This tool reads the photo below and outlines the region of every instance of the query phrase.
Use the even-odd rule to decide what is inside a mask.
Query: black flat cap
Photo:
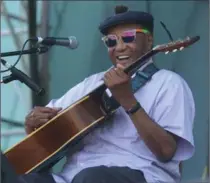
[[[114,15],[109,17],[102,22],[99,26],[99,29],[102,34],[106,35],[109,29],[114,26],[122,24],[128,24],[126,23],[133,24],[138,24],[142,26],[142,28],[148,29],[147,30],[151,33],[153,33],[154,25],[154,20],[152,15],[148,13],[139,11],[131,11],[125,6],[116,6]]]

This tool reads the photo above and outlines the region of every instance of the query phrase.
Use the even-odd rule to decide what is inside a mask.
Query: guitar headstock
[[[187,47],[188,47],[196,42],[200,39],[200,36],[196,36],[194,37],[188,37],[186,38],[187,39],[179,40],[172,42],[166,44],[158,45],[152,49],[159,52],[165,52],[166,54],[170,52],[175,52],[179,50],[180,51]]]

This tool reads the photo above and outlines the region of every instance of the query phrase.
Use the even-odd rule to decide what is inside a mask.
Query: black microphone
[[[33,91],[38,95],[43,95],[45,94],[45,90],[37,85],[31,78],[21,71],[6,62],[5,60],[1,59],[2,64],[7,68],[10,69],[10,70],[12,74],[9,76],[3,77],[3,81],[1,82],[6,83],[7,83],[13,80],[19,80],[21,82],[25,84]]]
[[[43,37],[38,37],[32,38],[32,40],[38,42],[36,43],[41,44],[47,46],[51,46],[55,45],[68,47],[68,48],[72,49],[76,49],[78,47],[79,43],[76,38],[77,37],[71,36],[67,38],[61,38],[51,37],[41,38]]]

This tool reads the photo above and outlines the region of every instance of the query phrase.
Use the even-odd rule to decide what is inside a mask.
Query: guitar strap
[[[133,93],[134,93],[140,89],[146,82],[150,80],[154,73],[155,74],[159,70],[155,65],[153,62],[151,63],[149,63],[142,71],[138,70],[135,75],[132,79],[131,81],[132,89]],[[120,107],[120,104],[112,97],[108,97],[108,95],[104,95],[103,98],[105,109],[109,112]]]

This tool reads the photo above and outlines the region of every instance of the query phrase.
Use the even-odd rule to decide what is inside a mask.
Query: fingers
[[[128,78],[128,76],[124,71],[125,67],[119,64],[117,64],[117,67],[113,68],[106,73],[104,77],[105,77],[107,81],[108,80],[112,79],[112,81],[121,79],[122,78]]]
[[[35,108],[34,106],[34,111],[37,111],[45,113],[57,112],[61,110],[63,108],[54,108],[44,107],[36,106]]]
[[[57,108],[41,107],[35,107],[31,112],[29,116],[30,117],[34,118],[35,120],[40,119],[48,119],[48,120],[55,116],[62,108]]]
[[[47,113],[39,112],[35,112],[37,113],[33,113],[31,116],[30,114],[30,118],[33,118],[33,120],[45,119],[49,119],[48,120],[54,117],[57,113],[58,112],[51,112]]]
[[[26,118],[25,126],[27,134],[28,133],[30,133],[36,129],[40,127],[55,116],[57,115],[57,113],[63,108],[56,108],[42,107],[38,107],[40,106],[36,107],[30,112]]]
[[[40,119],[38,120],[34,121],[36,122],[30,122],[25,125],[26,131],[28,133],[30,133],[37,129],[43,125],[49,120],[47,119]]]
[[[48,120],[49,119],[41,119],[37,120],[34,124],[33,122],[26,123],[25,127],[26,131],[28,134],[32,132],[40,127],[45,124]]]
[[[114,73],[114,69],[111,69],[111,70],[106,73],[105,73],[104,77],[104,81],[108,88],[111,88],[114,84],[115,80]]]
[[[127,73],[124,72],[126,68],[127,67],[122,66],[124,65],[118,64],[117,65],[117,71],[121,71],[119,72],[123,75],[120,76],[124,77],[122,76],[129,78],[130,77],[132,73],[129,72]]]
[[[117,64],[117,68],[121,70],[122,71],[126,70],[125,69],[125,67],[123,65],[119,64]]]
[[[125,72],[124,71],[124,67],[122,65],[118,64],[117,63],[117,67],[115,69],[116,74],[120,77],[122,78],[126,78],[127,76]]]
[[[53,109],[51,108],[39,107],[35,107],[29,114],[26,118],[27,120],[34,121],[41,119],[46,119],[48,120],[53,117],[57,114],[58,110]]]

